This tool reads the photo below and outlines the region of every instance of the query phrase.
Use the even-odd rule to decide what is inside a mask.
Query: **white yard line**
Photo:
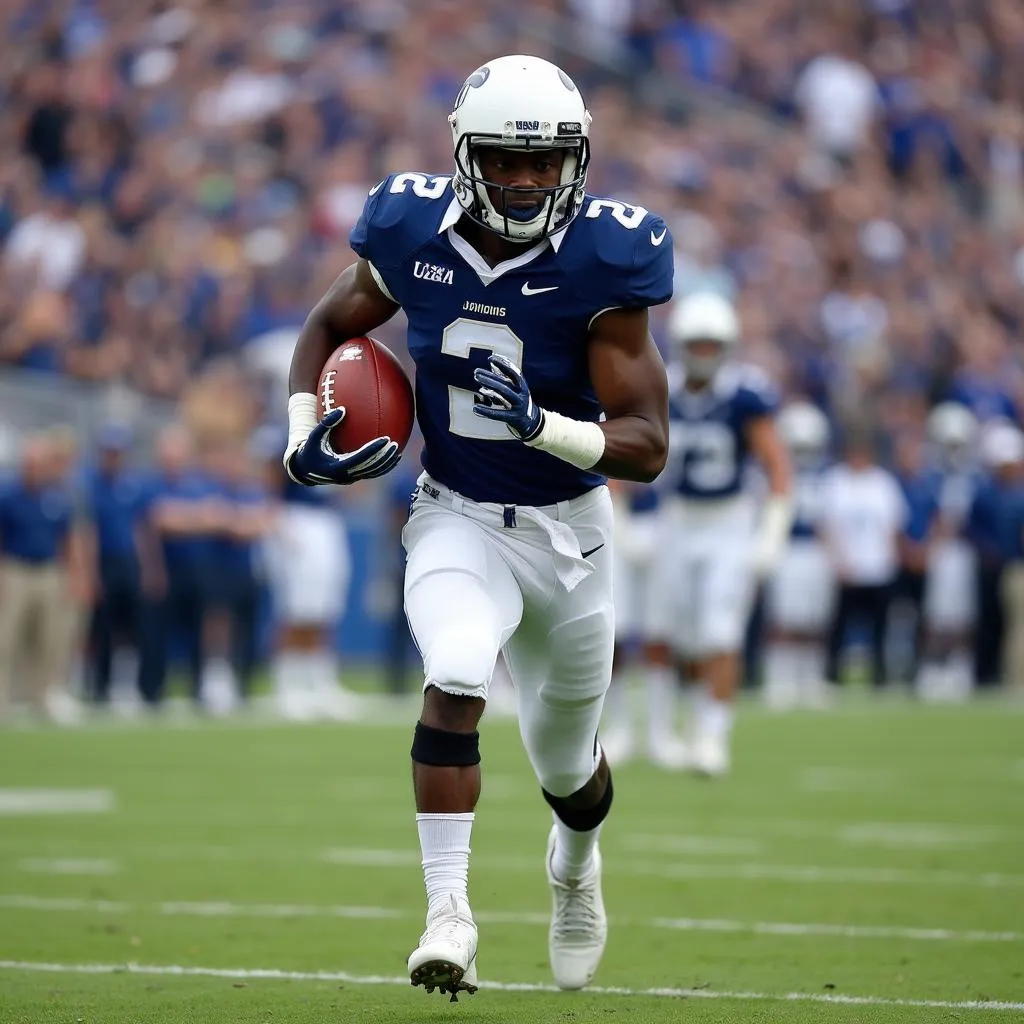
[[[612,846],[606,859],[610,870],[619,875],[649,877],[666,880],[709,879],[736,881],[773,881],[791,884],[926,886],[1002,889],[1024,888],[1024,874],[878,866],[858,867],[755,862],[637,861],[623,857],[621,863]],[[123,856],[143,859],[204,860],[227,862],[323,863],[383,870],[416,868],[420,862],[419,852],[413,848],[330,848],[318,854],[285,849],[195,845],[163,846],[128,845],[117,848]],[[473,865],[476,869],[534,873],[538,870],[538,857],[481,853],[474,856]],[[26,858],[22,863],[49,861],[89,864],[89,858],[55,857]],[[46,853],[56,853],[64,847],[54,842],[47,842]],[[79,851],[83,844],[72,842],[66,852]],[[8,844],[0,839],[0,847],[26,843]]]
[[[84,912],[122,914],[132,912],[156,913],[161,915],[222,918],[241,917],[285,918],[324,917],[389,920],[420,920],[421,912],[383,907],[304,904],[253,904],[224,901],[172,901],[148,904],[98,900],[41,897],[27,894],[0,894],[0,909],[14,909],[41,912]],[[621,926],[687,931],[719,932],[801,937],[812,936],[866,939],[890,939],[945,942],[990,943],[1024,942],[1024,933],[1008,931],[959,930],[939,928],[811,923],[745,921],[726,919],[616,917],[613,921]],[[479,923],[547,926],[550,914],[540,911],[480,911],[474,915]]]
[[[110,875],[118,872],[119,866],[116,861],[98,858],[26,858],[18,862],[17,867],[20,871],[31,873],[66,875]]]
[[[409,988],[409,976],[359,975],[335,971],[292,971],[273,968],[220,968],[203,966],[124,964],[74,964],[5,960],[0,960],[1,970],[90,975],[130,974],[147,976],[210,977],[241,980],[325,981],[356,985],[400,987]],[[1000,1010],[1014,1012],[1024,1011],[1024,1002],[985,1000],[964,1001],[931,999],[889,998],[880,996],[798,992],[770,993],[743,991],[717,991],[708,989],[595,987],[584,990],[597,995],[674,999],[729,1000],[755,1002],[802,1002],[847,1005],[929,1008],[952,1010]],[[532,993],[556,993],[561,991],[552,985],[523,982],[482,981],[481,990]]]
[[[0,788],[0,817],[17,816],[90,814],[113,812],[115,805],[114,793],[108,789]]]
[[[964,826],[941,823],[919,822],[857,822],[841,827],[836,836],[841,842],[852,845],[875,845],[900,849],[914,848],[925,849],[972,847],[998,842],[1004,834],[1002,829],[991,827]]]

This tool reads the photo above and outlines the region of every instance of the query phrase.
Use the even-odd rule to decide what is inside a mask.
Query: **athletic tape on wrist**
[[[605,435],[599,424],[577,420],[548,410],[543,410],[544,424],[537,436],[525,442],[529,446],[549,453],[583,470],[592,469],[602,458],[605,448]]]

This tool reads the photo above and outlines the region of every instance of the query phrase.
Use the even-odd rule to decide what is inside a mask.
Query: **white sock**
[[[603,824],[589,831],[583,832],[572,830],[554,814],[556,830],[556,841],[552,864],[552,871],[558,880],[565,882],[586,877],[594,867],[594,853]]]
[[[677,705],[676,678],[674,670],[670,667],[659,665],[648,665],[646,671],[646,681],[648,712],[648,732],[653,741],[674,733]]]
[[[279,652],[274,661],[273,668],[274,688],[279,710],[287,717],[309,717],[313,711],[311,700],[316,672],[315,655],[305,651],[285,649]]]
[[[725,739],[731,731],[734,713],[731,703],[717,700],[705,693],[699,702],[697,714],[701,732],[719,739]]]
[[[416,818],[420,842],[429,918],[436,911],[449,906],[451,897],[468,904],[468,878],[471,835],[475,814],[469,813],[435,814],[417,813]]]
[[[768,706],[781,709],[791,707],[797,702],[799,688],[802,652],[797,645],[784,642],[770,643],[765,653],[764,664],[764,699]]]

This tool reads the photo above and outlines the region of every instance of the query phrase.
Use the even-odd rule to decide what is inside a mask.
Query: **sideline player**
[[[652,603],[652,643],[648,651],[651,690],[665,690],[678,663],[688,664],[707,689],[699,695],[682,764],[710,777],[727,773],[730,762],[729,741],[733,715],[732,701],[740,679],[743,640],[758,578],[765,578],[777,563],[789,534],[791,515],[789,459],[775,429],[776,392],[763,372],[727,359],[739,340],[739,322],[731,304],[715,293],[694,293],[678,303],[669,320],[669,337],[682,362],[683,379],[672,395],[669,468],[663,479],[666,497],[654,583],[658,599]],[[757,458],[767,474],[769,493],[756,525],[754,504],[745,487],[749,458]]]
[[[667,375],[648,329],[648,307],[668,301],[672,287],[672,242],[664,222],[642,208],[585,194],[591,117],[573,81],[556,66],[533,56],[505,56],[486,63],[466,80],[451,115],[455,176],[406,173],[389,176],[372,189],[350,242],[361,259],[344,272],[312,312],[298,340],[290,375],[288,470],[300,483],[347,482],[388,472],[397,458],[397,446],[384,436],[351,453],[334,453],[324,435],[341,417],[336,411],[317,424],[314,391],[325,359],[340,340],[367,334],[403,308],[408,319],[408,346],[416,365],[417,418],[425,441],[424,466],[403,537],[408,556],[404,605],[425,666],[424,703],[412,744],[413,778],[428,905],[426,927],[407,964],[412,984],[451,992],[476,990],[477,929],[467,897],[470,839],[481,782],[478,727],[498,651],[502,650],[517,692],[521,738],[554,818],[545,863],[553,901],[548,953],[557,986],[573,990],[590,982],[607,941],[598,837],[612,802],[612,780],[596,734],[612,663],[611,506],[605,476],[651,482],[664,467],[668,440]]]
[[[827,467],[830,427],[826,415],[810,402],[801,399],[786,406],[778,416],[778,431],[790,455],[794,473],[794,516],[790,539],[766,589],[766,611],[769,634],[763,669],[763,696],[767,706],[779,710],[800,706],[820,707],[826,698],[824,677],[825,645],[835,599],[836,582],[828,554],[816,531],[822,476]]]

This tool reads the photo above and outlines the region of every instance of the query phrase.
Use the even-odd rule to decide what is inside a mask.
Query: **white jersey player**
[[[683,367],[682,381],[670,396],[670,462],[661,482],[665,499],[654,584],[657,597],[652,606],[652,644],[649,650],[650,693],[663,693],[673,685],[673,665],[687,662],[696,679],[704,684],[687,744],[686,763],[701,774],[719,775],[729,770],[732,703],[740,678],[742,646],[758,580],[772,571],[785,545],[791,521],[789,460],[775,430],[776,390],[761,371],[728,360],[739,341],[739,323],[733,307],[718,295],[697,293],[680,302],[670,317],[669,332]],[[747,488],[749,460],[758,459],[767,477],[769,493],[759,513]]]
[[[790,454],[793,470],[794,517],[789,542],[767,586],[765,611],[768,634],[763,677],[763,697],[769,706],[779,710],[797,706],[820,706],[824,696],[824,665],[825,643],[834,605],[836,583],[828,554],[817,533],[822,477],[827,466],[830,429],[825,413],[809,402],[800,400],[787,405],[778,416],[778,431]]]
[[[927,420],[927,434],[941,478],[937,535],[928,552],[923,609],[925,632],[924,662],[917,685],[922,697],[942,699],[968,696],[972,687],[971,639],[976,617],[976,554],[962,532],[980,477],[975,452],[979,424],[967,406],[954,402],[942,402],[932,410]]]
[[[606,704],[602,728],[602,746],[611,765],[625,764],[634,754],[632,711],[628,695],[629,671],[649,639],[650,605],[654,597],[651,580],[657,555],[659,497],[655,486],[618,483],[612,489],[615,530],[615,550],[613,564],[615,623],[615,644],[612,685]],[[654,763],[660,763],[669,724],[664,716],[652,714],[648,720],[648,751]]]

